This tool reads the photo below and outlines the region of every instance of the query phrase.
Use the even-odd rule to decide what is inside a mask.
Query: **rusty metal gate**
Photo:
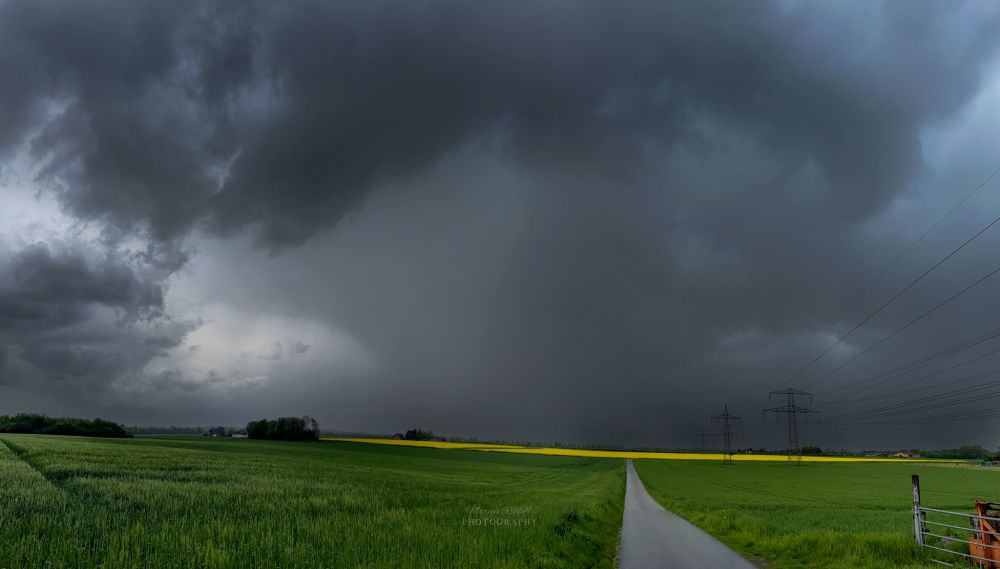
[[[979,567],[1000,568],[1000,536],[994,528],[1000,527],[1000,518],[981,514],[989,510],[977,509],[978,514],[969,514],[926,507],[922,505],[919,479],[918,475],[912,475],[914,533],[917,544],[921,547],[941,552],[956,560],[964,559]],[[954,565],[954,563],[938,559],[931,559],[932,562],[942,565]],[[954,548],[959,542],[963,546],[961,551]],[[977,505],[990,505],[979,501]]]

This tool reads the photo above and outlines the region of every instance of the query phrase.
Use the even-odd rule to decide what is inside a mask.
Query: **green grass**
[[[0,567],[157,567],[340,567],[363,568],[402,567],[572,568],[613,566],[621,518],[624,475],[622,461],[563,457],[545,457],[340,443],[293,443],[172,437],[120,440],[4,434],[0,440]],[[478,515],[531,525],[479,526],[462,523],[476,506],[486,511],[515,507],[514,512]]]
[[[972,467],[919,464],[837,463],[808,463],[797,467],[781,463],[739,463],[729,466],[713,462],[639,460],[634,463],[648,491],[663,505],[711,533],[744,555],[768,561],[766,566],[778,569],[807,568],[868,568],[927,567],[928,554],[917,549],[913,538],[911,474],[920,474],[924,506],[972,514],[975,498],[1000,499],[1000,473]],[[952,519],[947,522],[966,527],[968,521]],[[969,552],[959,542],[954,549]]]

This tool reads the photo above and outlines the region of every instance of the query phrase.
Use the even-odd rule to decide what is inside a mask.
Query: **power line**
[[[962,405],[1000,398],[1000,393],[992,393],[994,394],[972,396],[968,397],[914,408],[905,410],[891,411],[856,417],[839,417],[836,419],[841,421],[862,420],[869,420],[890,419],[896,417],[909,415],[913,413],[938,409],[946,407],[952,407],[956,405]]]
[[[876,379],[908,373],[956,355],[988,342],[1000,336],[1000,326],[974,337],[952,345],[925,356],[910,361],[892,368],[850,383],[835,386],[822,393],[823,395],[849,388],[854,385]]]
[[[809,383],[805,387],[811,387],[855,361],[880,345],[936,311],[947,304],[974,288],[1000,271],[1000,265],[982,277],[974,282],[918,316],[862,351],[824,375]],[[1000,222],[1000,217],[996,219]]]
[[[844,341],[848,337],[897,299],[908,291],[941,265],[1000,221],[999,216],[988,225],[948,254],[873,311],[847,333],[841,336],[831,345],[815,358],[801,368],[785,381],[783,385],[788,385]],[[895,259],[862,289],[862,292],[854,296],[838,313],[834,320],[841,314],[846,307],[867,290],[878,280],[912,250],[917,244],[921,242],[943,222],[977,193],[1000,172],[999,167],[984,180],[969,194],[953,207],[915,241],[910,244],[902,254]],[[829,321],[824,327],[829,326]]]
[[[906,363],[886,372],[882,372],[844,386],[837,386],[816,395],[821,398],[827,395],[861,382],[867,383],[864,387],[843,395],[824,405],[827,410],[869,399],[878,399],[881,394],[891,392],[884,390],[868,396],[864,399],[846,400],[847,398],[869,389],[867,382],[883,378],[887,374],[908,367],[908,370],[871,385],[872,388],[893,379],[897,379],[925,366],[917,364],[927,359],[926,357]],[[916,347],[919,350],[927,347],[971,329],[987,321],[1000,317],[1000,312],[996,312],[969,324],[952,330]],[[917,378],[903,382],[903,385],[912,384],[934,376],[963,366],[1000,352],[1000,348],[971,359],[957,365],[951,366]],[[906,349],[874,362],[868,366],[873,368],[880,364],[901,358],[905,353],[913,350]],[[973,341],[976,346],[982,342],[975,341],[983,336],[981,335],[962,343],[953,345],[948,348],[952,349],[962,346],[967,342]]]
[[[873,362],[868,367],[873,368],[883,363],[901,358],[907,353],[919,350],[933,345],[939,342],[976,327],[984,322],[1000,317],[1000,312],[996,312],[986,317],[980,319],[972,323],[950,331],[947,333],[928,341],[913,348],[908,348],[900,350],[892,355]],[[826,393],[840,389],[834,386],[831,390],[817,394],[817,396],[822,396]]]
[[[967,395],[974,392],[1000,388],[996,381],[993,380],[971,386],[910,400],[854,412],[848,413],[834,417],[834,420],[859,418],[865,416],[883,414],[889,412],[909,413],[916,409],[906,409],[926,403],[943,402],[953,397]],[[996,375],[998,370],[993,370],[987,375]]]
[[[972,375],[941,382],[936,384],[907,390],[901,394],[907,395],[930,390],[940,389],[954,385],[957,385],[985,378],[1000,375],[1000,370],[990,370]],[[836,408],[866,400],[880,399],[889,396],[899,396],[900,392],[893,390],[886,390],[870,396],[864,399],[853,400],[836,405],[830,407]],[[914,382],[936,375],[936,373],[918,378]],[[989,355],[1000,353],[1000,349],[992,351]]]
[[[866,399],[874,399],[889,394],[899,395],[899,387],[913,384],[946,372],[959,368],[1000,353],[1000,347],[965,361],[910,380],[905,381],[894,387],[867,396]],[[825,406],[829,409],[839,408],[849,404],[855,403],[860,400],[846,400],[846,398],[857,394],[867,390],[867,385],[830,402]],[[879,385],[876,382],[872,387]]]
[[[1000,336],[1000,328],[996,328],[990,331],[975,337],[953,345],[926,356],[911,361],[891,369],[844,384],[836,386],[819,395],[826,395],[861,385],[861,388],[840,397],[830,403],[835,403],[849,396],[888,382],[976,347],[988,342]]]
[[[920,243],[949,217],[984,187],[991,180],[1000,172],[1000,168],[998,168],[940,218],[929,228],[922,233],[916,240],[912,242],[896,257],[888,264],[883,267],[870,281],[842,306],[835,316],[826,322],[822,328],[825,328],[838,319],[851,304],[861,297],[890,270],[902,260],[914,247]]]
[[[840,419],[831,422],[840,425],[902,425],[935,424],[939,422],[957,422],[963,419],[986,416],[1000,416],[1000,411],[995,408],[972,411],[962,411],[947,413],[939,415],[927,415],[898,419],[894,417],[907,415],[909,413],[899,413],[882,417],[867,417],[856,420]],[[994,399],[1000,396],[1000,394],[982,398],[983,399]],[[967,401],[956,402],[956,405],[967,403]]]
[[[845,425],[913,425],[930,424],[937,425],[942,423],[965,422],[979,421],[1000,418],[1000,410],[993,408],[973,411],[967,411],[927,416],[921,416],[908,419],[898,420],[863,421],[832,421],[836,424]]]

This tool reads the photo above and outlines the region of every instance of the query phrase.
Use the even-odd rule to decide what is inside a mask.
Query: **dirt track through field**
[[[753,565],[707,533],[674,514],[666,510],[649,495],[634,468],[632,460],[627,459],[627,483],[621,539],[619,569],[755,569]]]

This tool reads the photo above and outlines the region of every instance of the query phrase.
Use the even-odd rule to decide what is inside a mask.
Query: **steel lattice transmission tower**
[[[738,424],[742,422],[742,418],[732,415],[728,411],[727,403],[724,407],[724,413],[711,418],[713,423],[718,423],[722,425],[723,444],[724,450],[723,461],[726,465],[732,463],[734,432],[734,427]]]
[[[773,403],[776,399],[781,401],[785,404],[771,407],[762,411],[766,419],[766,413],[774,413],[778,421],[784,416],[788,424],[788,463],[801,464],[801,448],[799,442],[797,421],[800,414],[807,423],[810,415],[815,415],[819,420],[820,412],[814,409],[798,405],[796,398],[803,398],[808,399],[809,404],[812,405],[812,397],[810,393],[790,388],[769,392],[769,401]]]
[[[697,442],[696,448],[705,451],[714,451],[718,449],[719,435],[711,433],[707,434],[702,432],[696,436]]]

